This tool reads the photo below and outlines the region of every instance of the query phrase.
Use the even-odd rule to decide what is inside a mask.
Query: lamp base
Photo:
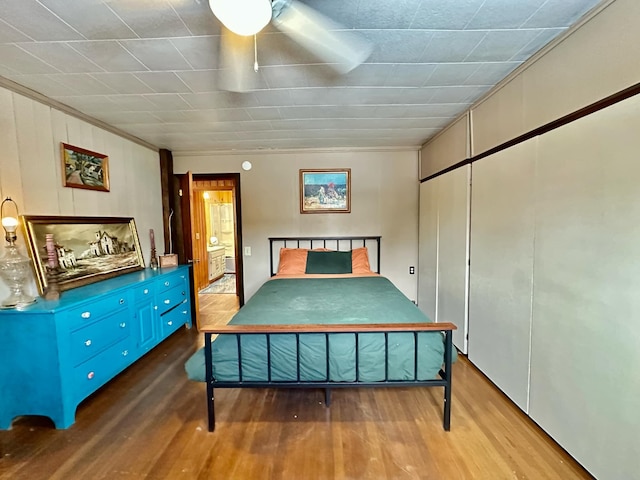
[[[20,308],[31,304],[35,302],[35,298],[29,295],[24,292],[24,285],[31,273],[31,263],[29,259],[21,255],[14,243],[5,246],[5,255],[0,260],[0,277],[4,280],[10,291],[10,295],[0,303],[0,308]]]

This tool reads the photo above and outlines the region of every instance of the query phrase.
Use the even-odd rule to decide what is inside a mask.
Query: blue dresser
[[[22,310],[0,310],[0,429],[8,429],[15,417],[25,415],[41,415],[51,418],[57,428],[67,428],[74,423],[76,410],[80,402],[182,326],[192,326],[192,316],[189,265],[155,270],[146,269],[63,292],[59,301],[49,301],[39,298],[37,303]]]

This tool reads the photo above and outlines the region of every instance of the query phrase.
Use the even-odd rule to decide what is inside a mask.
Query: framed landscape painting
[[[350,213],[351,209],[351,169],[319,169],[317,170],[300,170],[300,213]]]
[[[59,288],[63,291],[119,275],[143,269],[144,263],[134,219],[130,218],[98,217],[30,216],[24,215],[23,221],[29,252],[33,262],[40,295],[45,292],[47,285],[47,270],[52,260],[46,247],[46,234],[52,234]]]
[[[109,192],[109,160],[108,156],[64,143],[61,143],[61,149],[62,169],[63,185],[68,187],[104,191]]]

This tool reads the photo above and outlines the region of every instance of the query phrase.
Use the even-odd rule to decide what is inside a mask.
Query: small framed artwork
[[[300,170],[300,213],[350,213],[351,209],[351,169],[318,169],[316,170]]]
[[[61,150],[62,168],[63,186],[68,187],[102,191],[109,192],[109,160],[107,155],[102,154],[64,143],[61,143]]]
[[[145,268],[134,218],[100,217],[30,216],[24,215],[23,221],[29,252],[33,262],[40,295],[45,292],[47,285],[47,268],[55,268],[60,291],[66,290]]]

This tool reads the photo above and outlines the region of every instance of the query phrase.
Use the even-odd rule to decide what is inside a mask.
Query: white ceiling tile
[[[543,5],[546,0],[519,0],[514,2],[513,0],[485,0],[480,8],[466,26],[467,29],[511,29],[520,27],[528,19]]]
[[[134,75],[147,86],[148,86],[156,93],[191,93],[190,88],[182,81],[180,77],[173,72],[141,72]]]
[[[423,0],[411,21],[410,27],[414,29],[449,30],[462,30],[479,9],[485,0],[459,0],[453,1],[431,0]]]
[[[372,42],[373,48],[372,54],[367,61],[370,63],[415,63],[422,62],[424,52],[428,47],[434,32],[423,30],[372,30],[364,32],[367,38]]]
[[[471,52],[479,45],[488,33],[485,31],[439,31],[434,33],[432,38],[423,54],[418,60],[422,63],[439,63],[444,62],[448,63],[465,61]]]
[[[564,29],[557,28],[559,29],[547,29],[539,30],[537,35],[528,43],[523,46],[519,51],[512,56],[510,60],[515,61],[519,61],[521,62],[525,60],[542,48],[554,38],[562,33]]]
[[[103,71],[103,69],[75,50],[66,43],[60,42],[54,43],[29,43],[21,44],[20,47],[44,62],[56,65],[59,70],[65,73],[83,73]]]
[[[7,75],[7,77],[14,81],[46,96],[52,97],[68,95],[74,95],[74,90],[69,86],[59,82],[54,79],[49,75],[43,74],[39,74],[35,75]]]
[[[159,119],[155,115],[148,112],[116,112],[111,111],[107,112],[102,112],[97,115],[99,119],[113,125],[118,124],[123,125],[141,123],[151,124],[158,123]]]
[[[58,72],[58,69],[46,63],[20,48],[14,45],[0,45],[0,64],[10,66],[11,69],[22,74],[37,74]]]
[[[246,111],[249,116],[251,120],[257,120],[255,121],[264,120],[276,120],[283,119],[279,107],[259,107],[257,108],[247,108]]]
[[[393,8],[381,8],[377,2],[369,1],[359,1],[358,14],[354,27],[362,29],[406,29],[410,27],[413,19],[419,9],[421,0],[393,0]]]
[[[0,2],[0,17],[5,22],[32,39],[39,41],[53,41],[76,40],[83,39],[81,34],[63,21],[39,2],[35,0],[24,0],[14,1],[4,0]]]
[[[152,89],[140,80],[132,73],[93,73],[92,77],[111,88],[115,92],[121,94],[134,94],[153,93]]]
[[[511,60],[520,50],[538,36],[539,30],[500,30],[489,32],[486,36],[470,54],[465,59],[465,61],[474,62],[486,61],[491,62]]]
[[[201,37],[191,37],[170,39],[173,45],[189,63],[193,69],[198,70],[214,69],[218,67],[218,37],[210,36],[203,36]]]
[[[437,64],[429,64],[416,63],[412,64],[400,64],[384,67],[388,70],[388,74],[385,83],[386,86],[404,87],[417,87],[422,86],[427,83],[437,66]]]
[[[432,87],[437,86],[451,86],[465,84],[467,79],[478,70],[480,64],[468,63],[442,63],[437,65],[433,73],[423,85]]]
[[[464,85],[495,85],[521,64],[522,62],[512,61],[510,62],[497,62],[491,63],[489,62],[479,63],[476,71],[465,80]]]
[[[191,67],[184,58],[173,45],[169,39],[157,39],[153,40],[124,40],[120,42],[134,57],[150,70],[166,71],[173,70],[191,70]]]
[[[154,106],[153,110],[168,110],[172,109],[179,110],[186,110],[192,107],[182,98],[177,94],[145,94],[144,97],[146,99]]]
[[[172,2],[172,6],[192,35],[196,36],[203,35],[220,35],[220,24],[211,11],[207,1],[190,1]]]
[[[523,23],[522,27],[527,28],[542,28],[569,27],[583,15],[591,9],[599,4],[599,0],[547,0],[527,21]]]
[[[217,78],[217,70],[201,70],[197,71],[183,71],[175,72],[182,81],[188,86],[191,91],[195,93],[212,92],[217,90],[218,79]]]
[[[145,66],[129,53],[121,44],[116,41],[82,41],[80,42],[71,42],[67,44],[86,57],[106,71],[111,72],[122,72],[143,71],[148,70]]]
[[[108,5],[128,26],[132,30],[141,38],[158,38],[167,37],[188,36],[190,32],[176,12],[166,0],[109,0]]]
[[[113,39],[136,38],[136,34],[104,3],[99,1],[87,0],[38,0],[44,5],[70,26],[80,33],[87,39],[93,40],[102,39]]]
[[[33,40],[27,36],[19,31],[15,28],[0,18],[0,44],[5,43],[9,43],[26,42]]]
[[[70,74],[51,74],[50,77],[72,89],[76,95],[106,95],[114,93],[116,92],[106,85],[94,78],[88,74],[72,73]]]

